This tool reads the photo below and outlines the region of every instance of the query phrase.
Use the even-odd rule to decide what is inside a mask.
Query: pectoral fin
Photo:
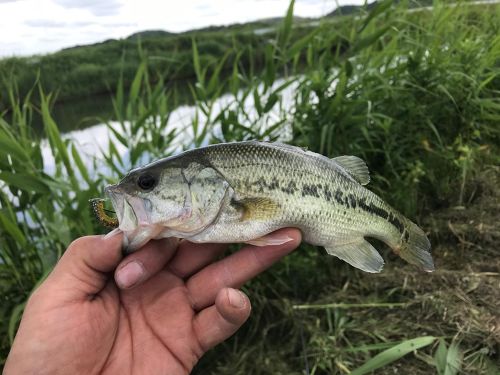
[[[241,200],[233,201],[232,204],[238,207],[241,212],[241,221],[254,220],[259,221],[263,221],[274,218],[279,211],[280,207],[276,202],[268,198],[246,198]]]
[[[345,244],[341,244],[330,247],[325,247],[328,254],[333,255],[345,261],[351,265],[366,272],[377,273],[382,270],[384,263],[383,259],[375,248],[364,239],[354,242]]]

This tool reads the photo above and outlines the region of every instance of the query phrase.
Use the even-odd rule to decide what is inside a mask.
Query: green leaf
[[[271,87],[275,79],[276,74],[275,53],[275,48],[272,44],[268,44],[265,48],[265,63],[264,82],[267,87]]]
[[[80,173],[83,178],[87,183],[87,184],[92,185],[92,182],[88,174],[87,168],[85,166],[74,144],[71,145],[71,150],[73,158],[73,160],[75,163]]]
[[[364,21],[361,27],[358,31],[358,33],[361,33],[371,22],[374,18],[385,11],[392,6],[393,2],[393,0],[384,0],[380,2],[375,6],[375,7],[369,14]]]
[[[261,105],[260,95],[258,92],[258,88],[256,87],[253,91],[254,105],[257,112],[259,116],[261,116],[263,111],[262,104]]]
[[[23,148],[15,138],[8,130],[9,125],[2,119],[0,117],[0,148],[3,152],[7,154],[11,154],[15,159],[24,160],[26,161],[30,159],[29,156]]]
[[[448,348],[446,359],[446,365],[444,375],[455,375],[459,373],[461,369],[462,359],[462,354],[457,343],[453,341]]]
[[[320,27],[316,28],[310,33],[303,37],[297,41],[291,46],[287,52],[288,54],[288,58],[292,58],[293,57],[307,46],[311,41],[321,30]]]
[[[8,334],[10,345],[12,345],[18,325],[21,319],[26,303],[27,302],[24,302],[14,307],[11,314],[9,321],[8,328]]]
[[[26,238],[23,232],[21,231],[16,223],[4,214],[4,212],[0,211],[0,224],[1,224],[0,228],[2,228],[16,240],[21,246],[25,246],[27,242]]]
[[[197,79],[200,84],[203,84],[204,80],[204,79],[201,68],[199,54],[196,42],[194,38],[192,40],[193,61],[194,68]]]
[[[351,375],[361,375],[369,373],[398,360],[407,354],[421,348],[432,344],[437,338],[433,336],[424,336],[404,341],[404,342],[382,352],[369,360],[364,364],[351,372]]]
[[[440,339],[439,344],[434,356],[435,363],[436,369],[439,375],[444,375],[444,372],[446,367],[446,363],[447,349],[446,344],[444,339]]]
[[[30,192],[36,192],[44,194],[50,193],[50,189],[45,182],[41,179],[35,176],[30,174],[20,173],[15,173],[4,171],[6,172],[0,172],[0,180],[4,181],[9,185],[14,186],[22,190]]]
[[[393,25],[388,25],[367,36],[356,41],[352,47],[350,54],[351,56],[355,54],[361,50],[366,48],[368,47],[380,39],[392,26]]]
[[[122,145],[126,147],[129,147],[129,143],[128,139],[124,136],[123,136],[121,132],[117,131],[110,123],[106,123],[107,128],[108,128]]]
[[[278,41],[279,45],[283,48],[287,43],[290,37],[292,28],[294,7],[295,0],[291,0],[291,1],[287,10],[287,12],[282,25],[281,30]]]
[[[133,81],[131,86],[130,93],[129,102],[137,102],[138,100],[141,84],[146,71],[146,63],[144,60],[139,66],[136,73]]]
[[[274,106],[278,100],[279,98],[279,96],[275,93],[273,92],[268,98],[266,103],[263,109],[261,110],[265,113],[269,112]]]
[[[78,185],[76,180],[74,174],[70,161],[67,148],[63,141],[58,128],[50,113],[49,106],[49,102],[50,96],[46,97],[40,89],[41,108],[42,112],[42,118],[44,125],[54,156],[59,158],[63,163],[65,167],[67,173],[74,187]]]
[[[220,80],[221,72],[225,65],[227,59],[231,53],[233,51],[227,51],[221,59],[214,70],[210,79],[207,86],[207,92],[216,96],[220,95],[219,94],[219,90],[221,89]]]

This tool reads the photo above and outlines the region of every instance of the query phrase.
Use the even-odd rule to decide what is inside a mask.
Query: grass
[[[0,117],[0,259],[0,360],[4,362],[27,297],[49,271],[72,239],[85,234],[102,232],[89,211],[88,199],[101,196],[105,185],[116,180],[128,169],[161,156],[208,143],[249,139],[284,140],[327,155],[354,154],[366,159],[372,174],[371,189],[420,223],[430,234],[437,270],[434,274],[422,274],[386,251],[387,267],[380,275],[365,274],[307,244],[246,286],[254,308],[251,318],[237,335],[203,357],[194,373],[241,374],[325,374],[406,373],[417,374],[498,373],[500,333],[497,308],[500,267],[495,250],[500,236],[496,224],[499,198],[499,174],[500,67],[499,8],[495,6],[445,7],[437,3],[433,10],[410,13],[386,0],[364,15],[345,19],[340,25],[327,21],[299,37],[293,37],[293,2],[274,38],[264,44],[261,55],[235,44],[217,59],[204,62],[198,39],[190,40],[190,63],[197,80],[190,88],[196,107],[195,115],[181,128],[168,126],[176,94],[166,90],[161,79],[154,82],[151,62],[156,57],[144,53],[128,85],[124,79],[117,79],[113,104],[117,122],[107,124],[112,136],[107,149],[87,162],[75,141],[62,136],[50,112],[55,97],[36,85],[21,98],[14,85],[6,87],[10,117]],[[42,114],[45,141],[40,141],[31,128],[34,112]],[[44,151],[54,157],[54,168],[48,172]],[[294,88],[291,100],[284,98],[290,87]],[[128,149],[126,158],[117,150]],[[224,102],[216,100],[225,92]]]

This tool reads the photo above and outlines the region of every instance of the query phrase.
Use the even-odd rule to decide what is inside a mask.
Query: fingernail
[[[229,302],[231,306],[239,309],[243,308],[245,305],[245,301],[246,299],[242,292],[239,291],[234,289],[228,289],[228,296]]]
[[[273,241],[273,244],[280,245],[294,240],[293,238],[285,234],[278,234],[272,233],[267,236],[272,243]]]
[[[120,288],[125,289],[130,288],[136,284],[142,279],[145,274],[145,270],[142,264],[136,261],[132,261],[124,266],[119,270],[117,272],[115,279]]]
[[[123,233],[119,228],[116,228],[114,229],[108,233],[102,238],[105,240],[107,240],[114,237],[115,236],[120,234]]]

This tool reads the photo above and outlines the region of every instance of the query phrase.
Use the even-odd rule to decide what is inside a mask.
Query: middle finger
[[[211,262],[221,254],[228,248],[228,244],[218,243],[193,243],[186,240],[182,240],[179,245],[177,252],[168,264],[167,267],[172,273],[182,279],[189,277]]]

